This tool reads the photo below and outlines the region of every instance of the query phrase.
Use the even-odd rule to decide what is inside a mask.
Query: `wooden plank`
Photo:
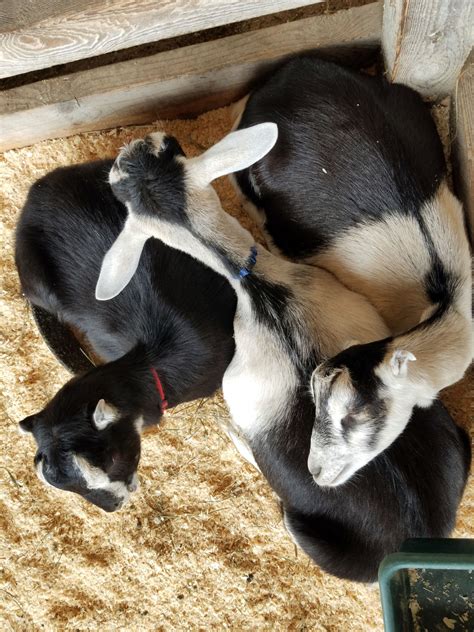
[[[452,112],[452,133],[453,143],[452,147],[453,167],[453,176],[456,192],[463,201],[471,236],[471,243],[474,247],[474,54],[471,54],[459,77],[454,94]]]
[[[227,104],[245,94],[253,82],[279,60],[296,52],[319,49],[338,54],[373,51],[379,47],[381,28],[381,4],[375,3],[325,16],[319,16],[161,53],[149,57],[133,60],[23,86],[0,93],[0,150],[28,145],[43,139],[65,136],[84,131],[104,129],[122,125],[150,122],[155,120],[199,113],[211,108]]]
[[[20,30],[51,18],[58,17],[65,14],[71,10],[71,5],[74,5],[74,10],[89,8],[99,4],[102,0],[77,0],[73,3],[62,0],[1,0],[0,5],[0,32]]]
[[[3,21],[15,29],[0,33],[0,78],[24,73],[118,50],[206,29],[319,2],[324,0],[92,0],[78,0],[71,2],[64,0],[14,0],[1,8]]]
[[[454,88],[456,80],[474,43],[474,0],[384,0],[382,43],[386,67],[390,78],[394,82],[406,84],[420,92],[423,96],[431,98],[441,98],[451,93]]]

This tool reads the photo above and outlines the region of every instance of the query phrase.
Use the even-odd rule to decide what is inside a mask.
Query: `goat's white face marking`
[[[409,420],[418,395],[415,389],[411,388],[412,380],[407,376],[409,363],[414,361],[414,356],[409,352],[389,349],[382,362],[373,369],[374,379],[370,386],[365,386],[370,392],[363,396],[353,383],[348,369],[344,366],[333,369],[329,374],[325,373],[324,364],[313,373],[312,390],[315,406],[316,418],[312,433],[308,467],[316,483],[322,486],[336,486],[344,483],[356,472],[388,447],[403,430]]]
[[[35,468],[37,476],[41,481],[49,487],[56,489],[52,484],[48,482],[44,475],[43,470],[43,460],[41,460],[36,464]]]
[[[87,486],[89,490],[100,490],[105,491],[111,494],[121,501],[122,505],[128,501],[129,497],[129,492],[125,483],[121,481],[111,481],[108,475],[101,469],[92,465],[84,458],[78,455],[73,455],[73,462],[86,482]]]

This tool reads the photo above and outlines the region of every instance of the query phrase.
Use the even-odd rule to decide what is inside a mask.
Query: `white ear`
[[[133,228],[129,217],[126,222],[120,234],[105,256],[103,260],[99,277],[96,286],[95,295],[96,299],[102,301],[111,299],[118,295],[129,283],[138,267],[141,254],[145,243],[150,236],[144,233],[135,227]]]
[[[204,186],[217,178],[246,168],[258,161],[272,149],[278,139],[278,126],[274,123],[268,122],[231,132],[215,145],[201,155],[187,161],[188,168]]]
[[[103,430],[117,419],[118,415],[118,411],[114,407],[107,403],[104,399],[100,399],[93,414],[93,418],[95,425],[98,430]]]
[[[392,355],[389,362],[392,371],[395,376],[406,376],[408,371],[408,362],[416,361],[416,357],[410,352],[405,350],[395,350]]]

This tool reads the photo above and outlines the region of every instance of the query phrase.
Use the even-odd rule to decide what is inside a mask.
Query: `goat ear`
[[[341,369],[339,368],[329,366],[324,362],[316,367],[311,376],[310,386],[314,401],[317,403],[322,391],[332,380],[337,374],[341,373]]]
[[[416,357],[410,352],[405,350],[397,349],[393,353],[389,361],[389,364],[394,376],[398,376],[402,377],[407,375],[408,369],[408,363],[411,362],[416,361]]]
[[[118,411],[114,407],[107,403],[104,399],[100,399],[97,405],[93,414],[93,420],[95,425],[98,430],[103,430],[116,420],[118,416]]]
[[[106,254],[102,262],[99,278],[96,285],[95,296],[97,300],[103,301],[112,299],[120,293],[128,284],[137,270],[143,248],[149,236],[136,227],[131,225],[130,219],[127,220],[121,232],[114,243]]]
[[[22,434],[32,433],[35,422],[39,419],[39,414],[34,414],[27,417],[19,422],[19,432]]]
[[[215,145],[198,157],[188,160],[188,168],[204,186],[208,184],[217,178],[247,168],[265,156],[274,146],[278,137],[278,126],[274,123],[268,122],[231,132]]]

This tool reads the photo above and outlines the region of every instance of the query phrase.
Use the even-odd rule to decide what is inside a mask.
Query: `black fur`
[[[145,425],[159,422],[161,401],[149,367],[156,367],[171,406],[211,394],[220,387],[223,374],[234,353],[232,326],[236,303],[235,294],[224,279],[190,257],[151,238],[145,246],[138,270],[127,288],[112,301],[98,302],[93,295],[103,256],[118,235],[126,216],[126,209],[114,196],[106,180],[113,161],[100,161],[56,170],[33,184],[18,224],[16,240],[16,262],[24,293],[30,300],[84,333],[95,351],[106,363],[71,381],[63,387],[43,411],[22,424],[25,430],[32,430],[38,444],[38,453],[50,465],[44,475],[51,484],[76,491],[95,503],[72,467],[70,455],[75,452],[106,471],[112,481],[117,475],[125,482],[135,470],[140,452],[140,442],[133,421],[143,415]],[[101,397],[120,411],[120,419],[103,432],[96,431],[91,415]],[[111,508],[110,499],[99,499],[103,508]],[[113,467],[109,456],[115,454]]]
[[[114,184],[112,188],[116,197],[123,203],[130,202],[144,215],[156,215],[156,208],[171,222],[187,224],[187,216],[185,212],[185,188],[183,163],[175,158],[185,155],[176,138],[169,136],[165,136],[158,154],[149,152],[151,148],[155,153],[156,151],[151,139],[136,142],[133,147],[133,160],[129,160],[126,153],[122,154],[117,166],[129,173],[133,181],[133,186],[125,179]],[[133,178],[138,170],[141,178]]]

